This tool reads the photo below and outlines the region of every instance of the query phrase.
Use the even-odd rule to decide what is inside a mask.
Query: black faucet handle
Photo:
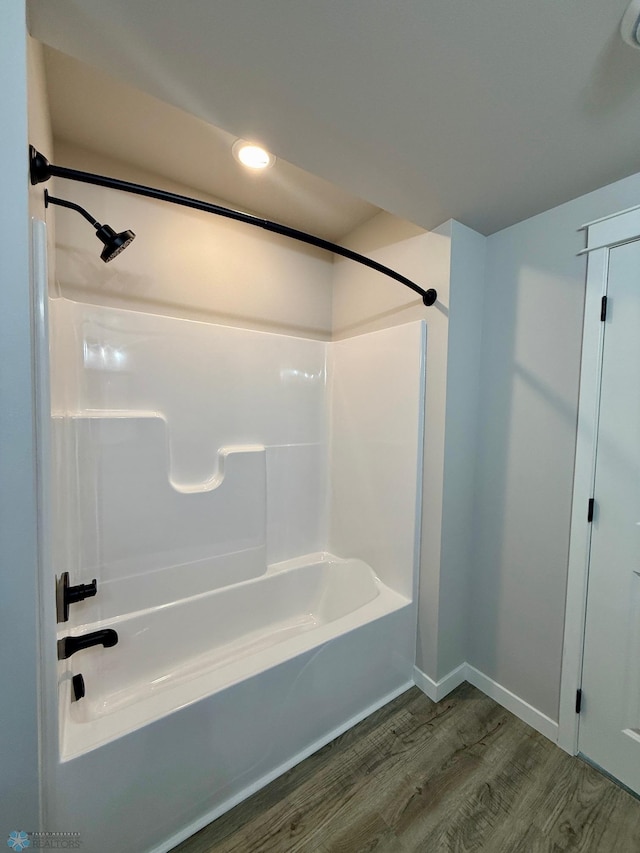
[[[99,629],[99,630],[78,636],[69,636],[59,639],[57,643],[58,659],[61,660],[67,659],[77,652],[97,645],[101,645],[106,648],[114,647],[117,644],[119,639],[116,631],[112,629]]]
[[[85,696],[85,684],[84,679],[82,674],[77,674],[72,676],[72,701],[78,701]]]
[[[69,572],[63,572],[56,582],[56,601],[57,623],[66,622],[69,618],[69,608],[70,604],[79,602],[89,597],[94,597],[97,593],[97,581],[95,578],[88,584],[79,584],[71,587],[69,580]]]

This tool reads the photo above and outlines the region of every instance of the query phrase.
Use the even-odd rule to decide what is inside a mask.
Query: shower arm
[[[430,288],[425,290],[414,282],[394,270],[358,253],[334,243],[279,223],[229,208],[171,192],[122,180],[52,164],[32,146],[29,146],[31,184],[35,185],[47,181],[53,176],[126,192],[214,214],[238,221],[315,246],[361,264],[377,271],[406,286],[421,296],[424,305],[429,306],[433,305],[437,298],[437,290]]]
[[[44,190],[45,199],[45,208],[52,204],[74,210],[84,217],[93,227],[97,229],[101,227],[99,222],[85,209],[79,205],[50,195],[46,189]]]

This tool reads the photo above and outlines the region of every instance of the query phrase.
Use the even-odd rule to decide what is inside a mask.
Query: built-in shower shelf
[[[170,427],[163,413],[127,410],[93,410],[95,411],[77,412],[71,413],[66,416],[73,423],[86,420],[93,421],[129,420],[134,421],[158,420],[162,421],[167,434],[164,444],[168,470],[167,477],[172,488],[178,492],[185,494],[191,494],[207,492],[219,487],[224,480],[227,461],[233,455],[243,453],[263,453],[265,449],[264,445],[252,444],[227,445],[218,449],[216,471],[209,477],[200,481],[182,482],[172,475],[168,435]]]
[[[87,576],[96,576],[107,582],[187,564],[208,562],[210,578],[208,589],[212,589],[229,583],[230,555],[245,553],[246,559],[236,560],[235,564],[242,563],[241,579],[258,576],[266,570],[266,473],[265,448],[260,445],[243,445],[220,448],[218,470],[207,481],[195,483],[177,483],[170,475],[170,458],[166,420],[152,413],[110,412],[106,415],[90,412],[70,415],[58,426],[67,430],[78,461],[77,513],[80,545],[79,562]]]

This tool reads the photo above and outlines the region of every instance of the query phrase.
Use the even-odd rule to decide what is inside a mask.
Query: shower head
[[[131,230],[127,230],[117,233],[107,224],[100,226],[96,232],[96,236],[104,243],[104,248],[100,256],[102,260],[106,263],[112,260],[120,254],[132,242],[136,235]]]
[[[83,208],[76,204],[50,195],[45,188],[44,194],[46,207],[52,204],[78,211],[96,230],[96,235],[104,245],[100,256],[102,261],[107,263],[119,255],[134,239],[136,235],[130,229],[118,233],[107,224],[102,225],[96,220]]]

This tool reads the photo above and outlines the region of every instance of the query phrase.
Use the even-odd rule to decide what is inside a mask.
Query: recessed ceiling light
[[[232,151],[236,160],[246,167],[253,170],[264,170],[270,168],[275,162],[276,158],[262,147],[254,143],[248,142],[244,140],[237,140],[232,147]]]

